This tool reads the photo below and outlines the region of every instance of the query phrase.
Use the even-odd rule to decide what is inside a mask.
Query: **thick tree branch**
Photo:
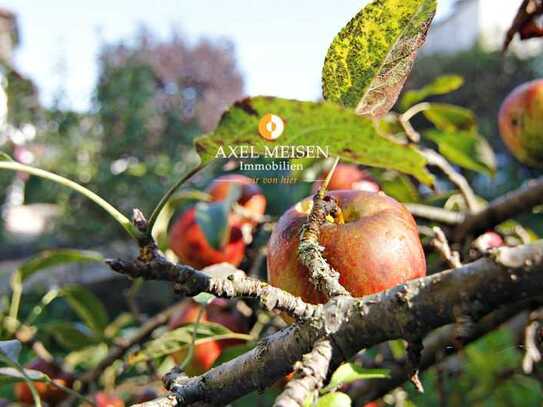
[[[467,345],[477,340],[489,332],[494,330],[513,317],[510,325],[517,330],[521,330],[527,319],[527,313],[518,314],[524,310],[528,309],[533,305],[531,301],[524,301],[503,307],[485,316],[475,324],[463,335],[458,335],[458,330],[455,324],[446,326],[433,332],[424,339],[424,348],[419,367],[422,372],[444,359],[450,357]],[[369,360],[363,360],[364,367],[371,368],[388,368],[390,372],[390,378],[381,380],[362,381],[353,386],[349,393],[358,406],[374,400],[379,399],[408,380],[410,372],[409,364],[396,362],[384,364],[376,364]],[[535,303],[540,303],[543,298],[539,298]]]
[[[304,355],[301,361],[297,362],[294,367],[294,377],[286,386],[284,390],[274,403],[274,407],[302,407],[307,397],[312,395],[317,396],[319,391],[322,387],[328,371],[332,354],[332,345],[328,339],[322,339],[316,342],[311,352]]]
[[[472,214],[466,215],[466,219],[454,229],[453,240],[458,241],[462,240],[466,235],[471,234],[475,235],[485,231],[485,229],[490,228],[501,223],[506,220],[530,209],[539,204],[543,203],[543,176],[529,181],[518,189],[502,196],[493,201],[485,208]]]
[[[301,324],[292,325],[261,341],[253,350],[211,370],[200,376],[191,378],[171,389],[183,406],[194,403],[225,404],[255,390],[265,388],[289,372],[292,365],[311,349],[318,339],[329,337],[333,340],[332,369],[346,358],[350,358],[360,350],[391,339],[404,338],[408,340],[420,339],[437,327],[457,321],[459,311],[474,320],[504,305],[540,295],[543,285],[543,241],[532,244],[511,248],[500,248],[490,257],[477,260],[460,268],[446,271],[406,283],[385,292],[358,299],[347,297],[335,297],[324,306],[322,316],[317,316]]]

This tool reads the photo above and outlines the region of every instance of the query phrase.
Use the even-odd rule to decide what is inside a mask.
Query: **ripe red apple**
[[[95,396],[95,401],[96,407],[124,407],[125,405],[124,401],[118,397],[114,395],[103,392],[98,392]]]
[[[217,323],[222,325],[234,332],[245,333],[249,332],[249,325],[247,320],[235,307],[233,302],[219,298],[215,298],[207,307],[199,321],[203,322],[207,321]],[[222,341],[211,340],[197,345],[194,350],[192,361],[186,369],[186,373],[190,376],[198,375],[210,369],[221,354],[223,349],[242,343],[240,340],[220,340]],[[171,329],[175,329],[187,324],[196,322],[197,318],[202,306],[191,300],[185,302],[178,312],[173,315],[169,322],[168,327]],[[173,356],[176,363],[181,363],[187,355],[187,351],[183,350],[175,353]]]
[[[497,233],[491,230],[486,232],[480,236],[473,242],[472,246],[476,248],[479,252],[484,253],[492,249],[502,247],[505,243],[502,237]]]
[[[340,275],[340,282],[355,298],[385,290],[408,280],[424,276],[426,272],[425,258],[415,222],[409,211],[398,202],[382,193],[347,190],[329,192],[337,199],[345,220],[344,224],[325,223],[321,228],[320,244],[324,247],[324,255],[328,262]],[[312,303],[323,303],[327,299],[315,290],[309,278],[309,271],[298,262],[298,247],[301,227],[306,221],[312,205],[312,198],[307,198],[283,214],[276,225],[268,244],[268,280],[272,285],[283,289]]]
[[[38,358],[26,366],[29,369],[36,370],[44,373],[54,382],[69,388],[73,387],[74,376],[70,373],[64,371],[60,366],[53,362]],[[34,382],[33,384],[42,400],[52,406],[57,405],[67,398],[68,394],[59,388],[47,383],[41,382]],[[30,388],[25,382],[20,382],[15,385],[15,394],[18,401],[24,404],[34,404],[34,402]]]
[[[527,165],[541,168],[543,165],[543,80],[540,79],[525,83],[519,86],[512,91],[503,102],[499,112],[499,127],[501,136],[508,149],[519,161]]]
[[[214,249],[208,242],[203,231],[196,221],[195,214],[195,208],[190,208],[182,214],[172,227],[170,233],[170,248],[179,258],[181,262],[197,268],[201,268],[218,263],[227,262],[235,266],[239,265],[244,257],[245,249],[242,232],[239,226],[230,224],[230,236],[226,245],[219,250]]]
[[[370,174],[366,171],[353,164],[338,164],[330,181],[327,190],[343,190],[350,189],[362,191],[375,192],[380,191],[380,187]],[[313,192],[317,192],[323,182],[319,180],[313,185]],[[325,179],[329,173],[328,169],[321,174],[322,179]]]
[[[243,217],[237,214],[231,214],[231,222],[234,224],[241,224],[248,223],[253,225],[256,224],[256,219],[265,213],[266,205],[266,199],[262,192],[261,188],[250,178],[239,174],[228,174],[216,178],[209,187],[208,191],[211,196],[213,201],[220,201],[225,199],[228,195],[233,185],[239,185],[241,189],[239,198],[237,202],[245,209],[250,216],[248,217]]]

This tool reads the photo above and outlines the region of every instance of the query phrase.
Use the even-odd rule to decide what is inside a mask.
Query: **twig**
[[[237,297],[258,297],[267,309],[285,312],[297,319],[307,319],[318,313],[319,307],[305,302],[299,298],[259,280],[245,277],[243,272],[225,263],[214,267],[214,271],[229,275],[225,277],[214,277],[204,271],[199,271],[189,266],[176,264],[169,261],[161,255],[155,255],[154,259],[147,263],[137,259],[131,262],[120,260],[107,260],[106,262],[113,270],[133,278],[140,277],[146,280],[160,280],[173,282],[180,292],[188,296],[194,296],[202,292],[210,293],[220,297],[232,298]]]
[[[311,352],[304,355],[301,361],[297,362],[294,366],[294,378],[288,383],[283,391],[278,397],[274,403],[274,407],[303,407],[306,399],[311,395],[316,396],[322,387],[327,374],[332,355],[332,345],[328,339],[322,339],[316,342]]]
[[[537,345],[537,334],[541,326],[541,321],[543,318],[543,309],[538,309],[540,310],[533,311],[530,315],[524,331],[524,337],[525,353],[522,364],[522,367],[525,374],[531,374],[533,370],[533,365],[541,361],[542,357],[541,353]]]
[[[425,102],[419,103],[411,107],[406,111],[403,114],[399,115],[399,121],[403,128],[407,136],[412,142],[417,143],[420,141],[420,134],[415,130],[411,124],[410,120],[417,114],[421,112],[430,108],[430,104]]]
[[[443,259],[447,262],[449,266],[453,268],[457,268],[462,266],[459,253],[451,249],[448,242],[446,237],[442,229],[437,226],[433,227],[434,237],[431,241],[432,246],[437,250]]]
[[[451,225],[457,225],[463,222],[465,218],[464,214],[459,212],[455,212],[440,208],[420,204],[408,203],[409,204],[404,204],[411,213],[415,217],[437,222],[444,224]]]
[[[458,187],[465,201],[467,209],[471,213],[477,210],[479,206],[473,191],[466,179],[458,172],[451,165],[446,159],[436,152],[430,149],[426,149],[421,152],[426,158],[429,165],[435,166],[441,169],[441,170],[449,179],[453,183]]]
[[[516,190],[508,193],[491,202],[486,208],[471,214],[466,215],[466,219],[454,230],[453,237],[454,241],[459,241],[469,234],[475,235],[484,231],[508,219],[526,211],[543,202],[543,176],[536,179],[531,180]]]

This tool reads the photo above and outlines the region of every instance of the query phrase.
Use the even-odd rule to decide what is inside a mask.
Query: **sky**
[[[246,95],[267,95],[310,100],[320,97],[320,78],[322,63],[329,44],[339,29],[368,1],[360,0],[277,0],[271,2],[260,0],[146,0],[96,0],[92,1],[54,0],[45,1],[29,0],[0,0],[0,6],[17,13],[22,43],[15,53],[15,64],[19,71],[32,79],[38,86],[42,102],[48,105],[62,92],[65,104],[76,110],[89,109],[97,74],[97,57],[101,44],[132,39],[140,26],[144,25],[161,38],[165,38],[175,29],[192,41],[202,38],[228,38],[234,43],[239,66],[244,76]],[[448,11],[451,0],[443,0],[439,2],[438,17]]]

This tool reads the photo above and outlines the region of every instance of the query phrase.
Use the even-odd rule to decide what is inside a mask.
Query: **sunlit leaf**
[[[426,168],[426,160],[416,147],[398,143],[380,134],[376,129],[372,120],[360,117],[350,111],[332,103],[317,103],[266,97],[254,97],[235,104],[222,118],[215,132],[196,138],[196,147],[204,163],[214,159],[220,148],[228,150],[230,146],[250,145],[256,154],[275,154],[284,146],[293,147],[312,148],[314,154],[317,146],[330,156],[340,156],[344,161],[362,164],[369,166],[394,169],[414,176],[424,183],[429,184],[433,183],[433,178]],[[279,139],[274,142],[266,140],[258,135],[258,123],[262,116],[269,112],[273,112],[285,121],[285,130]]]
[[[344,363],[334,372],[330,381],[326,389],[332,390],[344,384],[348,384],[358,380],[367,379],[382,379],[390,377],[387,369],[372,369],[364,368],[352,363]]]
[[[436,143],[440,153],[453,163],[467,169],[491,175],[495,172],[496,165],[494,153],[486,140],[473,131],[455,131],[451,132],[435,130],[431,130],[423,133],[424,137]]]
[[[406,110],[413,105],[431,96],[447,94],[460,88],[465,83],[462,77],[458,75],[442,75],[420,89],[407,91],[402,97],[400,104],[401,110]]]
[[[448,131],[452,131],[459,130],[464,131],[471,130],[475,130],[477,126],[475,114],[470,110],[459,106],[442,103],[429,103],[423,111],[424,116],[439,130]]]
[[[349,407],[353,404],[350,398],[347,394],[340,392],[334,392],[325,395],[319,398],[316,404],[316,407]]]
[[[358,114],[379,117],[387,113],[395,103],[415,60],[417,50],[424,43],[428,29],[436,11],[436,0],[378,0],[367,5],[337,34],[328,50],[324,64],[322,77],[324,98],[355,109]]]

